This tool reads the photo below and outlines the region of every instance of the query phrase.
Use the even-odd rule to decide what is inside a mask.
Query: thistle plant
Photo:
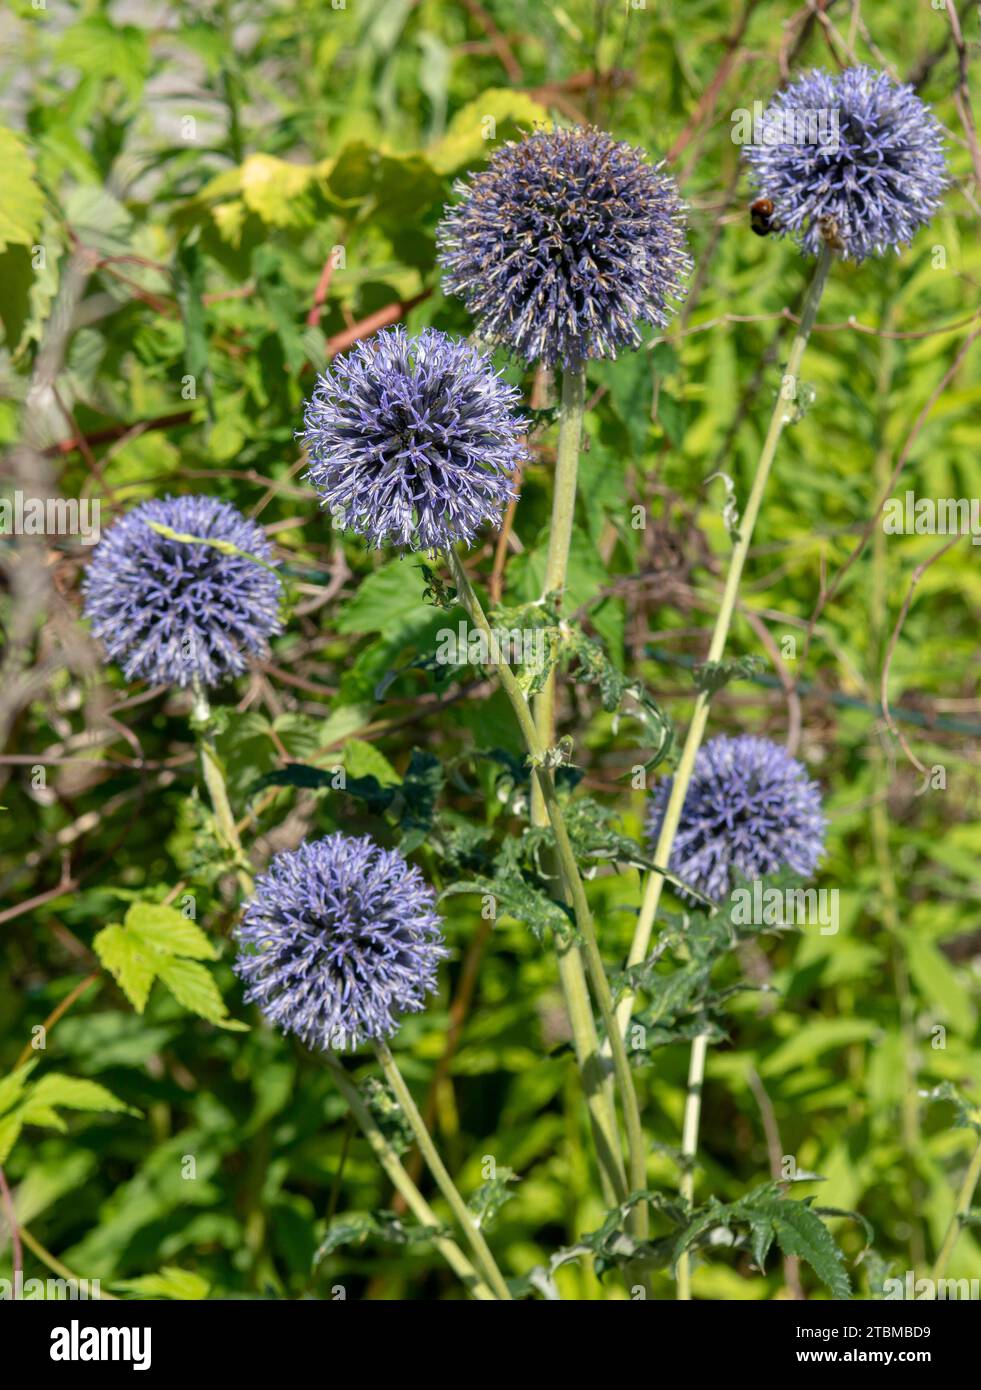
[[[969,1262],[981,1163],[981,1113],[941,1077],[971,1072],[978,1016],[961,952],[945,948],[973,883],[968,758],[947,757],[948,733],[972,728],[967,684],[940,706],[945,645],[968,662],[974,629],[934,620],[946,545],[915,564],[905,602],[886,561],[888,530],[856,513],[917,469],[917,482],[969,474],[971,390],[948,393],[981,329],[958,305],[971,262],[928,246],[952,176],[980,167],[969,103],[973,50],[952,3],[935,22],[950,29],[904,65],[915,87],[866,65],[796,71],[797,54],[890,51],[869,15],[765,29],[770,5],[745,7],[753,56],[785,74],[742,156],[748,216],[734,217],[726,108],[748,71],[742,24],[719,61],[720,6],[695,6],[683,43],[685,113],[662,111],[664,16],[619,69],[612,6],[538,25],[557,49],[506,31],[513,6],[393,6],[382,49],[407,37],[406,61],[383,60],[371,120],[357,126],[317,107],[326,64],[371,79],[378,24],[321,45],[286,105],[306,114],[263,146],[248,64],[219,62],[217,144],[150,153],[167,216],[132,189],[116,82],[91,57],[91,17],[63,43],[75,66],[43,83],[45,101],[2,132],[13,213],[1,216],[3,427],[16,495],[0,497],[0,725],[17,740],[0,758],[11,852],[0,863],[0,926],[24,919],[10,959],[18,1035],[0,1090],[0,1277],[35,1258],[66,1279],[103,1270],[115,1294],[282,1297],[435,1295],[488,1300],[774,1295],[785,1256],[783,1296],[851,1299],[853,1273],[875,1298],[896,1257],[940,1280]],[[78,81],[113,140],[52,123],[56,95]],[[188,1204],[165,1200],[205,1129],[211,1173]],[[84,188],[63,199],[53,129],[90,155]],[[856,863],[841,936],[819,876]],[[897,433],[893,403],[940,364],[909,433]],[[876,1218],[874,1247],[824,1224],[849,1204]],[[756,671],[755,633],[779,666],[790,728],[781,747],[776,682]],[[820,377],[838,385],[830,407],[803,378],[814,330],[824,330]],[[74,1201],[67,1265],[49,1251],[55,1201]],[[806,669],[812,641],[848,658],[847,683]],[[951,1103],[971,1146],[923,1121],[926,1100]],[[453,80],[413,91],[417,63],[453,53]],[[725,478],[726,510],[703,528],[699,483]],[[648,661],[695,668],[691,697],[649,674]],[[36,1125],[59,1131],[37,1173],[20,1161]],[[842,1163],[836,1112],[863,1137],[862,1163]],[[799,1200],[783,1151],[828,1185]],[[75,603],[110,673],[67,631]],[[88,502],[113,510],[102,542],[82,520]],[[153,1241],[195,1269],[145,1268]],[[920,97],[951,79],[944,126]],[[939,914],[926,894],[943,877],[959,885]],[[152,35],[126,101],[131,108],[156,52]],[[808,631],[803,659],[769,623]],[[79,1230],[86,1205],[111,1216],[91,1238]],[[719,699],[730,680],[759,682],[750,699]],[[836,783],[872,751],[855,796]],[[125,1100],[90,1078],[126,1071]],[[964,530],[962,498],[932,519]],[[148,1153],[122,1131],[144,1116]],[[675,171],[654,153],[670,129]],[[748,1141],[757,1103],[767,1146]],[[944,1201],[941,1164],[960,1164]],[[823,928],[801,948],[789,927]],[[801,464],[782,458],[793,425]],[[480,86],[461,101],[471,58]],[[399,1255],[369,1264],[375,1241]]]
[[[690,270],[682,206],[674,182],[641,151],[595,128],[539,130],[520,141],[507,143],[492,156],[487,169],[457,186],[461,201],[446,211],[438,235],[445,292],[461,297],[483,337],[503,345],[526,362],[567,367],[641,346],[640,324],[663,327],[670,321]]]
[[[270,563],[271,549],[261,529],[229,504],[208,496],[181,496],[143,502],[114,523],[96,547],[83,581],[84,612],[111,661],[119,663],[126,679],[177,686],[216,687],[245,671],[248,658],[266,654],[269,637],[280,630],[280,581]]]
[[[774,203],[773,230],[795,239],[803,252],[815,257],[829,237],[838,242],[842,256],[857,262],[906,246],[938,210],[948,181],[940,124],[911,88],[865,65],[833,73],[816,69],[806,73],[778,93],[764,114],[760,142],[746,147],[750,179],[758,193]],[[797,118],[803,112],[830,112],[835,118],[834,138],[815,140],[808,138],[807,122]]]
[[[403,1014],[420,1011],[435,988],[437,965],[446,954],[433,894],[416,866],[409,865],[396,850],[383,850],[369,838],[335,834],[276,855],[258,881],[237,933],[241,948],[235,969],[245,984],[245,1001],[257,1003],[268,1020],[282,1031],[293,1033],[310,1047],[340,1050],[393,1036]]]
[[[480,351],[433,329],[410,339],[401,326],[355,346],[321,376],[306,406],[303,439],[311,463],[307,476],[331,514],[376,549],[388,544],[403,549],[437,551],[459,542],[470,544],[483,523],[499,520],[503,507],[515,495],[511,477],[524,452],[521,440],[525,425],[516,413],[517,391],[507,385]]]
[[[354,838],[336,834],[277,855],[257,881],[237,934],[240,948],[235,970],[246,983],[245,1001],[257,1003],[270,1024],[317,1049],[334,1052],[372,1040],[379,1060],[437,1183],[456,1216],[495,1297],[507,1300],[511,1295],[486,1242],[438,1154],[387,1044],[403,1014],[422,1010],[426,996],[435,990],[437,963],[446,955],[433,895],[417,867],[408,865],[397,851],[385,851],[368,837]],[[336,1064],[331,1068],[342,1081],[343,1073]]]
[[[826,824],[818,785],[808,779],[804,766],[771,740],[745,735],[734,737],[720,736],[708,742],[697,755],[674,840],[668,867],[685,883],[711,899],[722,900],[738,878],[757,879],[786,870],[807,879],[812,876],[822,856]],[[675,779],[668,777],[659,781],[648,808],[647,826],[652,853],[656,847]]]
[[[847,254],[860,261],[874,249],[880,252],[906,239],[935,211],[945,180],[938,124],[909,89],[901,89],[870,69],[859,68],[835,78],[814,71],[777,96],[764,115],[764,143],[745,153],[756,188],[773,202],[777,224],[796,234],[802,250],[818,256],[804,302],[730,562],[707,657],[709,668],[722,662],[743,570],[783,428],[799,419],[800,369],[834,257]],[[711,690],[706,686],[697,699],[676,774],[662,809],[652,857],[658,866],[671,863],[709,714]],[[690,1198],[707,1040],[701,1033],[692,1045],[683,1147],[686,1161],[682,1193]],[[646,957],[664,881],[661,870],[649,874],[627,964],[637,966]],[[818,97],[838,116],[839,146],[800,146],[795,133],[807,126],[795,118],[812,112]],[[686,1251],[678,1261],[678,1292],[681,1299],[690,1298],[690,1261]],[[629,1027],[634,996],[628,988],[617,1009],[620,1028]],[[766,143],[765,131],[774,127],[789,138]]]

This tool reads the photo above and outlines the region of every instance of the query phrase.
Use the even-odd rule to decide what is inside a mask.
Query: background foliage
[[[440,295],[433,230],[455,179],[507,137],[542,120],[593,121],[669,160],[689,204],[696,275],[681,319],[647,350],[589,368],[588,436],[569,590],[574,608],[683,729],[728,553],[723,471],[744,497],[807,269],[789,244],[751,235],[732,119],[800,66],[868,60],[914,82],[949,130],[954,184],[942,213],[902,257],[835,267],[804,368],[815,402],[783,442],[757,534],[730,653],[763,656],[765,673],[716,695],[712,728],[788,738],[826,790],[832,836],[819,885],[840,889],[840,931],[760,938],[742,946],[741,965],[761,990],[728,1001],[728,1036],[708,1059],[698,1191],[732,1202],[794,1161],[821,1205],[859,1210],[875,1230],[871,1256],[855,1223],[833,1222],[855,1288],[866,1297],[887,1264],[921,1271],[941,1241],[972,1140],[951,1103],[917,1096],[944,1083],[980,1095],[977,625],[981,586],[976,548],[962,540],[918,576],[940,538],[884,535],[872,517],[899,461],[895,495],[979,495],[978,149],[969,118],[978,17],[925,2],[826,3],[820,16],[789,3],[442,0],[209,0],[197,5],[13,0],[3,87],[10,128],[0,132],[0,440],[29,439],[5,464],[9,486],[101,501],[103,525],[142,497],[210,491],[263,521],[290,583],[291,618],[266,664],[222,694],[221,752],[254,859],[336,827],[404,844],[439,887],[473,875],[485,848],[518,827],[528,788],[508,707],[481,670],[434,667],[436,632],[460,619],[427,603],[419,562],[366,554],[318,513],[294,439],[303,401],[326,358],[387,321],[470,332],[463,308]],[[38,553],[3,539],[2,795],[0,1073],[10,1073],[36,1027],[67,1003],[26,1086],[49,1085],[4,1161],[20,1219],[39,1248],[118,1292],[214,1295],[457,1297],[460,1291],[429,1248],[406,1239],[397,1218],[367,1219],[393,1199],[318,1060],[246,1017],[229,964],[234,897],[197,784],[186,695],[126,686],[77,621],[86,546],[62,536]],[[603,1222],[552,956],[517,916],[484,922],[476,896],[444,899],[451,956],[438,1003],[399,1032],[400,1058],[464,1192],[480,1187],[487,1155],[519,1180],[488,1192],[502,1265],[523,1274]],[[183,954],[218,987],[188,999],[161,974],[138,1015],[93,953],[96,935],[161,902],[193,906],[204,938]],[[588,791],[639,835],[645,795],[631,785],[636,728],[605,713],[596,686],[574,682],[561,714]],[[536,410],[533,449],[498,594],[511,606],[535,599],[542,572],[555,437],[551,383],[507,367]],[[650,1186],[672,1193],[687,1059],[685,998],[659,1002],[667,1042],[639,1077],[646,1124],[656,1140]],[[760,1299],[822,1293],[810,1273],[722,1248],[695,1268],[696,1297]],[[638,871],[603,866],[589,888],[609,964],[624,959],[639,899]],[[563,1296],[625,1296],[582,1261],[557,1273]],[[966,1229],[949,1272],[981,1277],[981,1247]],[[912,756],[935,775],[919,773],[882,716],[883,687]],[[344,767],[348,791],[294,769]],[[494,566],[493,535],[473,559],[485,586]],[[51,1073],[113,1093],[58,1091]],[[835,586],[867,527],[869,541]]]

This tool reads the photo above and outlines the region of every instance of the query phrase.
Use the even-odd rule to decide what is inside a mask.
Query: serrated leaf
[[[143,1014],[160,961],[159,953],[145,946],[121,925],[113,924],[100,931],[94,939],[93,948],[102,963],[112,974],[137,1013]]]
[[[808,1263],[836,1299],[847,1300],[851,1298],[851,1289],[842,1253],[821,1218],[805,1203],[785,1199],[774,1201],[772,1208],[773,1221],[777,1241],[784,1255],[800,1257]]]
[[[87,1079],[73,1077],[59,1073],[49,1073],[38,1080],[30,1089],[24,1117],[30,1121],[34,1106],[56,1106],[85,1111],[105,1111],[119,1113],[139,1114],[102,1085]]]
[[[219,954],[203,931],[176,909],[167,905],[142,902],[132,904],[125,915],[124,928],[135,935],[149,947],[168,955],[187,957],[196,960],[217,960]]]
[[[219,1023],[227,1018],[227,1010],[224,1001],[212,976],[204,966],[192,960],[169,958],[160,962],[158,969],[159,977],[179,1002],[193,1013],[213,1023]]]
[[[207,1298],[210,1288],[209,1283],[198,1274],[165,1265],[156,1273],[113,1283],[114,1289],[141,1299],[161,1298],[183,1301],[199,1301]]]
[[[44,207],[43,195],[35,180],[35,167],[33,158],[19,135],[8,129],[0,128],[0,166],[3,170],[4,195],[0,208],[0,252],[10,245],[31,246],[36,243],[41,224]]]

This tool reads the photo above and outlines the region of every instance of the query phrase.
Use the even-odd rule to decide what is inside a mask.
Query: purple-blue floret
[[[760,736],[720,736],[708,742],[698,753],[667,868],[684,882],[715,901],[721,901],[736,885],[736,876],[750,881],[787,871],[804,879],[811,878],[823,855],[827,825],[819,785],[808,778],[805,767],[780,746]],[[653,791],[647,815],[648,840],[653,852],[660,831],[674,779],[666,777]]]
[[[240,948],[234,969],[246,985],[245,1001],[257,1004],[267,1019],[281,1031],[296,1034],[309,1048],[341,1050],[374,1039],[383,1040],[395,1033],[402,1015],[423,1010],[426,996],[435,990],[438,962],[447,955],[433,892],[416,866],[410,865],[397,851],[380,848],[370,837],[350,837],[337,833],[275,855],[259,878],[236,935]]]
[[[115,522],[96,546],[83,581],[84,612],[111,661],[119,664],[127,680],[141,679],[154,684],[217,686],[246,670],[247,658],[266,655],[269,637],[280,630],[280,579],[269,567],[272,551],[260,526],[223,501],[210,496],[192,495],[145,501]],[[148,522],[160,523],[176,533],[228,543],[244,554],[227,554],[209,545],[171,539],[154,530]]]
[[[743,151],[756,192],[774,203],[772,227],[781,234],[793,236],[806,254],[815,255],[832,229],[844,247],[843,255],[856,262],[908,245],[917,230],[935,215],[948,183],[942,127],[913,89],[867,66],[855,66],[836,74],[814,68],[778,93],[764,113],[757,139]]]
[[[461,297],[483,337],[504,346],[524,362],[569,366],[588,359],[614,358],[621,349],[634,349],[642,343],[639,325],[667,326],[683,294],[692,263],[686,247],[686,225],[676,185],[645,153],[595,128],[537,130],[519,142],[508,142],[492,156],[487,168],[455,186],[462,200],[444,214],[437,236],[446,293]]]
[[[478,349],[432,328],[410,338],[400,326],[359,343],[321,375],[305,410],[303,440],[311,463],[306,475],[339,525],[362,535],[370,546],[443,552],[457,542],[471,543],[482,523],[499,520],[504,507],[516,495],[511,476],[526,453],[522,439],[527,424],[516,413],[519,396]]]

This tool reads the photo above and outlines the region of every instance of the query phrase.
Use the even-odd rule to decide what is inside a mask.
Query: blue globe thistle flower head
[[[484,521],[498,521],[505,504],[515,496],[511,473],[526,454],[522,440],[527,423],[515,414],[519,393],[496,372],[487,357],[472,346],[431,328],[412,338],[400,326],[359,343],[321,375],[305,410],[303,440],[311,462],[307,476],[332,514],[376,549],[389,543],[401,549],[443,551],[460,541],[470,544]]]
[[[776,743],[760,737],[743,735],[734,737],[720,736],[710,741],[698,752],[668,866],[679,878],[713,900],[720,901],[731,891],[737,874],[751,881],[785,870],[809,879],[823,855],[826,827],[819,786],[808,778],[805,768]],[[674,780],[668,777],[659,783],[649,803],[647,826],[651,849],[656,844]]]
[[[812,69],[778,94],[763,115],[759,138],[743,152],[756,191],[773,202],[773,229],[795,238],[804,252],[816,256],[824,239],[833,241],[847,258],[859,262],[892,248],[898,252],[935,213],[948,183],[941,126],[910,86],[897,84],[889,76],[866,66],[856,66],[837,73]]]
[[[396,851],[382,849],[369,837],[350,837],[336,833],[274,856],[258,882],[236,934],[241,948],[233,969],[246,984],[245,1001],[255,1002],[272,1024],[314,1048],[343,1050],[371,1039],[384,1040],[396,1032],[401,1015],[422,1010],[426,996],[435,989],[438,962],[446,955],[434,894],[419,872]]]
[[[280,630],[280,578],[268,567],[272,551],[261,528],[231,505],[211,496],[191,495],[145,501],[115,522],[96,546],[82,584],[85,615],[105,647],[108,659],[119,664],[126,678],[185,687],[196,683],[213,688],[246,670],[248,656],[262,657],[268,649],[267,638]],[[175,540],[152,529],[151,521],[175,532],[230,545],[245,554],[224,553],[214,546]]]
[[[504,345],[523,361],[567,366],[583,360],[615,357],[619,350],[641,345],[640,322],[662,327],[670,321],[693,263],[686,249],[686,226],[676,186],[644,153],[596,128],[537,130],[520,142],[508,142],[491,157],[488,168],[455,187],[464,199],[445,213],[437,234],[445,292],[461,297],[483,336]]]

